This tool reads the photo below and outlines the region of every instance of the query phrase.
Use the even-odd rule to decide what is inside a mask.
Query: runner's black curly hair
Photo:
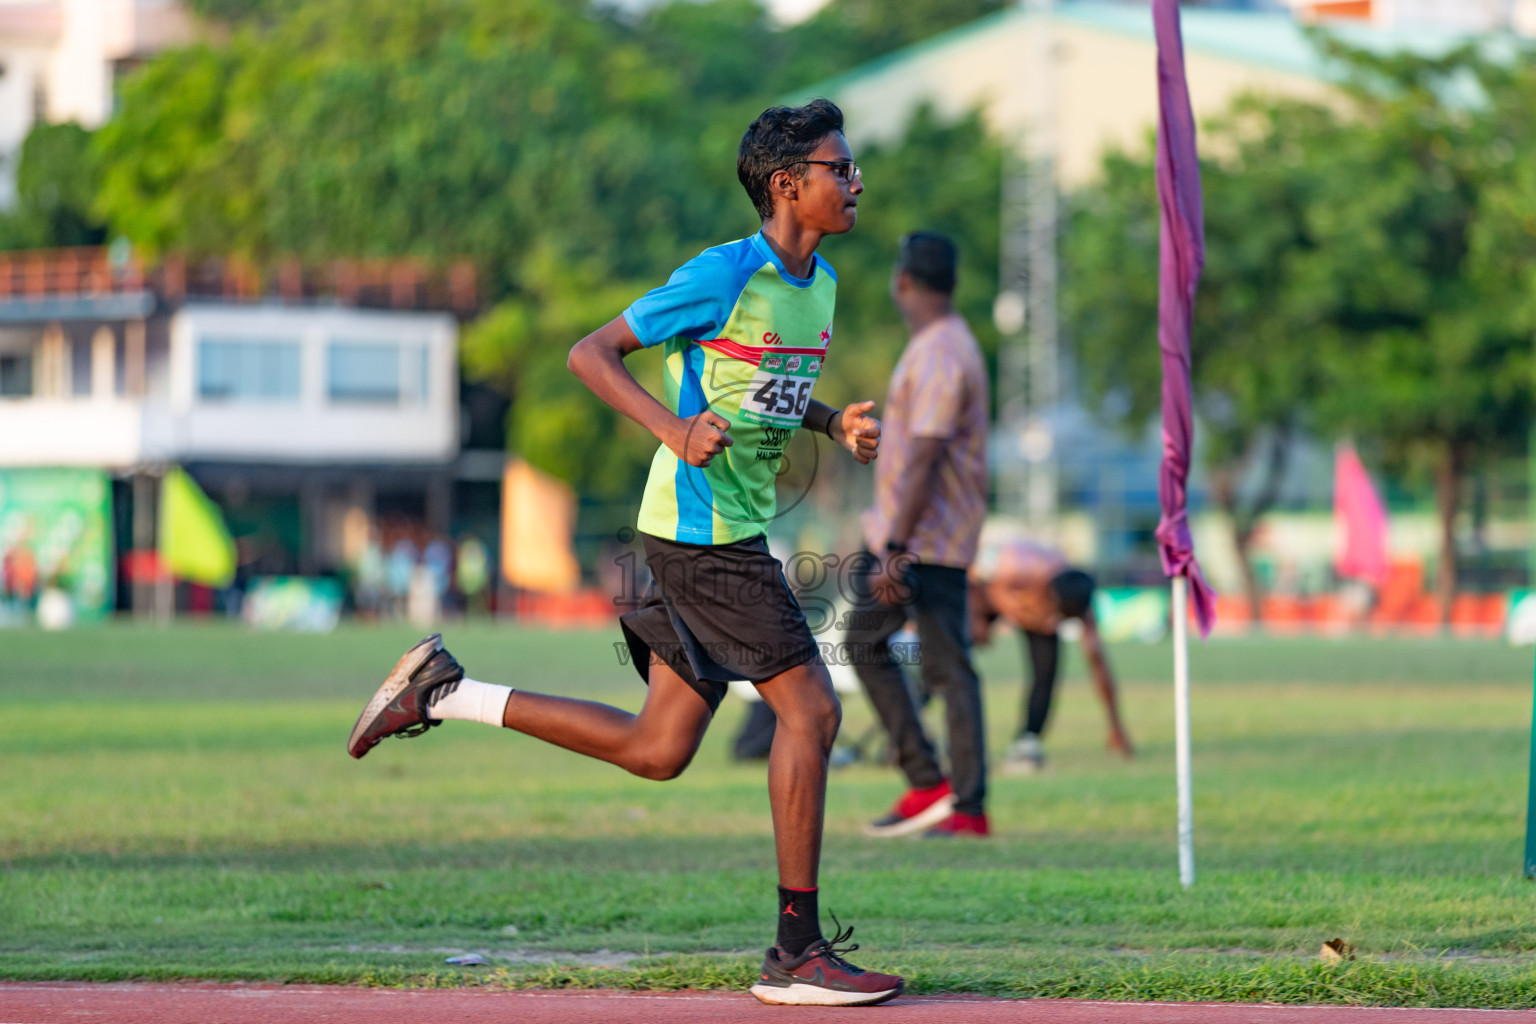
[[[843,131],[844,119],[841,110],[829,100],[819,97],[800,107],[776,106],[764,111],[748,127],[741,141],[738,154],[738,176],[761,218],[765,220],[773,215],[774,203],[769,184],[772,173],[783,168],[803,178],[808,168],[803,163],[829,134]]]

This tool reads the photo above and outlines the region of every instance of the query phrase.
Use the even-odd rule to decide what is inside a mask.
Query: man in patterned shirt
[[[815,250],[824,236],[852,230],[863,184],[842,130],[842,113],[826,99],[802,107],[774,107],[756,118],[740,142],[737,174],[762,219],[762,230],[748,238],[706,250],[570,351],[569,367],[597,396],[659,439],[637,521],[654,582],[640,607],[620,621],[647,695],[638,716],[609,706],[469,680],[435,634],[407,653],[358,719],[348,750],[358,758],[387,735],[415,735],[448,718],[508,727],[654,780],[673,779],[688,766],[731,680],[749,679],[779,720],[767,773],[779,873],[778,942],[767,952],[753,996],[773,1004],[872,1005],[901,994],[901,977],[861,970],[842,957],[850,928],[828,940],[819,931],[817,885],[829,754],[840,722],[841,708],[804,616],[765,540],[766,524],[776,516],[775,480],[789,436],[803,425],[825,434],[864,464],[875,459],[880,432],[867,401],[836,410],[809,397],[831,342],[836,276]],[[664,352],[665,402],[646,392],[624,366],[624,357],[654,346]]]
[[[987,836],[990,830],[985,811],[985,752],[980,683],[971,661],[967,598],[967,569],[974,558],[986,510],[989,385],[981,350],[951,301],[957,277],[957,251],[943,235],[919,231],[902,239],[891,295],[913,334],[894,371],[884,412],[881,458],[876,468],[874,505],[864,516],[864,538],[870,554],[883,562],[850,614],[847,639],[856,670],[887,732],[909,788],[886,815],[867,827],[871,835],[894,836],[925,830],[932,836]],[[945,699],[952,778],[945,777],[888,640],[912,618],[920,639],[923,687]]]

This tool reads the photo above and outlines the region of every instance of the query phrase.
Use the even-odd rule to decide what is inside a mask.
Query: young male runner
[[[1040,770],[1046,765],[1042,739],[1052,702],[1059,665],[1059,630],[1063,620],[1076,619],[1082,624],[1080,644],[1108,721],[1107,748],[1129,759],[1134,751],[1120,717],[1115,684],[1092,610],[1093,578],[1085,572],[1072,568],[1057,548],[1018,537],[1003,543],[972,568],[970,596],[973,640],[980,645],[989,642],[991,624],[1001,617],[1018,628],[1033,681],[1025,698],[1019,732],[999,766],[1002,774],[1029,774]]]
[[[768,950],[753,994],[764,1003],[866,1006],[893,998],[904,989],[901,977],[860,970],[842,957],[851,927],[826,940],[819,929],[817,891],[828,761],[842,712],[809,627],[765,541],[765,524],[775,516],[775,474],[791,433],[803,425],[827,434],[865,464],[875,458],[880,430],[866,401],[836,410],[809,398],[831,338],[836,275],[815,251],[823,236],[851,231],[862,186],[836,105],[820,99],[802,107],[768,109],[749,126],[739,147],[738,174],[763,221],[759,234],[702,252],[614,320],[575,344],[568,365],[597,396],[660,439],[637,522],[654,582],[639,609],[621,617],[623,632],[649,690],[638,716],[604,705],[469,680],[435,634],[404,655],[358,720],[347,749],[358,758],[387,735],[417,735],[447,718],[509,727],[654,780],[673,779],[687,767],[731,680],[750,679],[779,720],[767,771],[779,875],[777,944]],[[666,404],[646,393],[623,366],[624,356],[661,345],[665,361]]]

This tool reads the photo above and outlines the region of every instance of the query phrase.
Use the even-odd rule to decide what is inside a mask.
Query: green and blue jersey
[[[683,419],[709,409],[728,421],[733,444],[704,467],[691,467],[663,444],[655,453],[637,521],[642,532],[683,543],[724,544],[762,535],[776,511],[775,481],[784,447],[801,423],[830,342],[837,276],[818,254],[807,279],[791,277],[760,232],[748,238],[707,250],[677,269],[667,283],[639,298],[623,313],[626,321],[643,346],[664,346],[665,403]]]

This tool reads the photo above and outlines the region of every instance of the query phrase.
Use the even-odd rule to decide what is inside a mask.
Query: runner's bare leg
[[[617,765],[625,770],[647,779],[666,780],[681,774],[695,754],[713,715],[706,701],[673,670],[653,657],[647,673],[649,682],[644,703],[638,715],[598,702],[513,690],[503,714],[504,726],[572,751]]]
[[[774,712],[778,721],[769,760],[768,785],[774,828],[780,885],[792,889],[816,888],[822,841],[829,757],[841,720],[841,706],[826,668],[819,659],[786,671],[757,686],[758,693]]]

